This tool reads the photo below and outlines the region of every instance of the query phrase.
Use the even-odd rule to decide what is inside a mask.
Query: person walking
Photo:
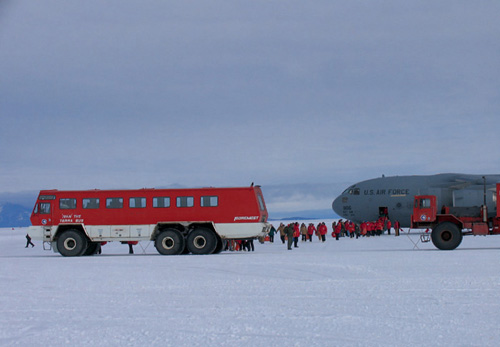
[[[300,227],[300,231],[302,238],[302,242],[308,241],[307,240],[308,230],[305,224],[306,223],[302,223]]]
[[[271,227],[271,228],[269,232],[269,239],[272,244],[274,241],[274,235],[276,232],[276,230],[272,224]]]
[[[293,233],[294,241],[294,247],[297,248],[298,248],[298,240],[300,236],[300,230],[299,223],[297,222],[293,224],[294,234]]]
[[[355,224],[354,227],[356,238],[357,239],[359,238],[360,234],[360,228],[359,224]]]
[[[338,242],[341,233],[342,225],[342,220],[340,220],[337,224],[335,228],[335,237]]]
[[[252,251],[253,253],[254,249],[254,244],[253,239],[247,239],[245,243],[245,247],[248,252]]]
[[[280,238],[283,244],[285,244],[285,238],[286,234],[285,229],[285,225],[282,223],[280,223],[280,227],[279,225],[278,229],[280,236]]]
[[[327,227],[324,222],[320,224],[319,230],[321,237],[321,242],[325,242],[326,241]]]
[[[292,248],[293,239],[294,229],[292,225],[293,224],[289,224],[284,228],[284,232],[286,235],[287,239],[288,243],[287,241],[288,250],[291,250]]]
[[[315,234],[316,230],[316,229],[313,223],[310,223],[308,227],[308,233],[309,241],[312,242],[312,236]]]
[[[32,247],[32,249],[35,245],[32,243],[31,238],[28,233],[27,235],[26,233],[26,237],[27,241],[25,249],[26,248],[28,248],[30,244]]]

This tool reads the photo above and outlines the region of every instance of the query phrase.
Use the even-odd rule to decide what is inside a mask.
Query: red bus
[[[271,226],[267,222],[268,214],[260,186],[221,188],[111,190],[87,190],[73,191],[41,190],[30,218],[32,225],[28,231],[32,238],[49,244],[52,249],[64,256],[77,256],[94,254],[101,244],[112,241],[127,243],[143,241],[153,241],[158,252],[164,255],[174,255],[183,253],[204,254],[219,253],[226,239],[251,239],[265,235]]]

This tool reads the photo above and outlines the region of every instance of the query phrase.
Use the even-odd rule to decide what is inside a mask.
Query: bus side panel
[[[215,224],[216,231],[221,238],[230,239],[241,239],[258,237],[265,236],[267,232],[268,227],[267,223],[223,223],[221,224]]]

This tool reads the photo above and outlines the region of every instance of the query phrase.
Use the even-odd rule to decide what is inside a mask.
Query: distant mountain
[[[26,227],[31,225],[30,219],[31,209],[17,204],[6,203],[0,206],[0,227]]]
[[[322,210],[307,210],[303,211],[283,212],[269,212],[269,221],[286,220],[294,220],[327,219],[336,219],[341,218],[335,214],[333,210],[329,209]]]

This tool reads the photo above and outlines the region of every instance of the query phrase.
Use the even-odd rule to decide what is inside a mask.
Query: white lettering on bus
[[[238,216],[234,218],[234,221],[243,220],[258,220],[259,217],[257,216]]]

